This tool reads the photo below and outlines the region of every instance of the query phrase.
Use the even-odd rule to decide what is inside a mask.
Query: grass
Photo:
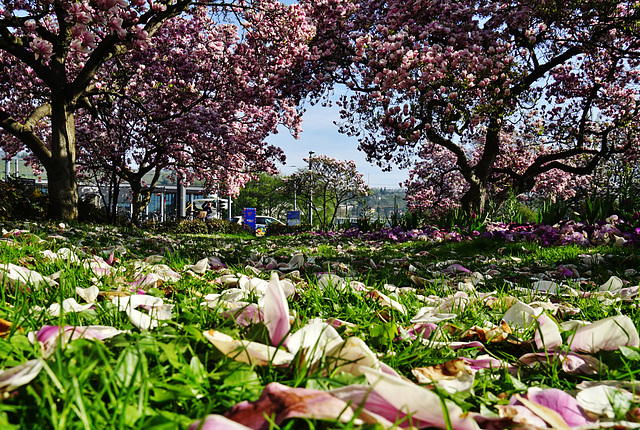
[[[289,275],[298,290],[288,301],[295,318],[292,333],[314,318],[338,318],[354,324],[336,329],[343,338],[358,336],[389,366],[413,381],[412,369],[443,363],[461,355],[472,358],[481,354],[478,350],[457,350],[431,347],[417,340],[404,340],[398,335],[412,326],[411,318],[431,301],[453,295],[465,275],[443,271],[454,263],[481,273],[491,273],[491,279],[476,288],[479,293],[494,292],[495,301],[471,300],[450,310],[458,316],[445,323],[450,340],[458,340],[471,326],[495,327],[510,305],[512,295],[529,302],[531,296],[514,291],[513,285],[528,287],[541,276],[561,282],[557,267],[573,264],[580,273],[590,272],[590,276],[567,282],[586,291],[593,291],[613,274],[638,286],[638,257],[633,249],[604,247],[586,249],[574,246],[547,248],[532,244],[506,244],[483,240],[451,244],[360,242],[354,239],[343,243],[310,235],[276,238],[255,238],[248,236],[152,235],[141,232],[79,226],[59,231],[56,226],[27,226],[34,234],[23,234],[0,245],[0,262],[17,264],[47,276],[60,271],[59,287],[16,286],[5,280],[0,291],[0,317],[13,323],[9,333],[0,340],[0,368],[7,369],[43,355],[39,345],[30,343],[27,334],[38,330],[44,325],[107,325],[126,331],[104,342],[82,339],[58,344],[39,375],[30,383],[7,393],[0,405],[0,425],[2,429],[185,428],[209,414],[223,414],[239,402],[257,400],[268,382],[326,390],[364,382],[364,377],[321,368],[252,366],[229,359],[206,340],[201,332],[213,328],[239,339],[268,342],[268,334],[262,322],[243,328],[225,316],[222,308],[211,309],[200,305],[205,296],[225,289],[216,281],[224,274],[243,274],[268,280],[268,272],[257,274],[246,266],[259,266],[272,258],[283,264],[295,253],[302,253],[308,263],[297,273]],[[126,283],[134,272],[134,261],[155,254],[163,256],[163,262],[184,276],[177,283],[163,282],[147,291],[174,305],[172,318],[151,331],[140,330],[103,295],[95,309],[53,317],[46,312],[50,305],[77,296],[74,289],[98,285],[103,293],[119,289],[132,290]],[[552,387],[571,392],[586,378],[565,373],[557,362],[548,367],[537,366],[514,374],[499,370],[478,372],[471,392],[439,393],[465,410],[496,414],[496,406],[507,403],[512,394],[523,393],[530,387]],[[560,310],[554,316],[559,320],[578,319],[594,321],[620,313],[631,316],[637,328],[640,317],[633,303],[600,300],[587,296],[553,300]],[[634,347],[594,354],[608,369],[590,378],[635,381],[640,370],[640,351]],[[86,267],[66,260],[48,261],[41,255],[44,250],[58,251],[67,246],[83,259],[116,251],[122,272],[100,280]],[[406,314],[390,308],[360,292],[331,285],[321,291],[316,275],[326,271],[385,293],[406,309]],[[486,344],[491,355],[513,362],[522,354],[533,351],[533,328],[516,341]],[[347,428],[370,429],[376,425],[328,422],[297,418],[269,428]],[[195,276],[183,275],[183,267],[209,256],[218,256],[231,268]],[[605,255],[600,265],[583,264],[581,254]],[[46,239],[53,232],[68,239]],[[429,281],[418,284],[411,276]]]

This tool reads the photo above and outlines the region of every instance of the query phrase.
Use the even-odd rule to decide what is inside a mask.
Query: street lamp
[[[310,182],[309,195],[309,223],[311,227],[313,224],[313,216],[312,212],[313,208],[312,198],[313,192],[312,185]],[[309,171],[311,174],[312,168],[312,156],[316,153],[313,151],[309,151]]]

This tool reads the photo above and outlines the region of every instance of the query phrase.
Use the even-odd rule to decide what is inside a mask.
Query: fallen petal
[[[528,388],[527,394],[527,398],[533,402],[553,410],[559,414],[570,427],[576,427],[588,424],[589,422],[575,398],[563,391],[558,389],[541,389],[536,387]]]
[[[204,420],[198,420],[187,429],[190,430],[251,430],[251,428],[244,425],[231,420],[221,415],[207,415]]]
[[[256,430],[266,430],[271,428],[272,424],[264,417],[270,417],[277,426],[286,419],[295,417],[325,420],[338,420],[342,422],[350,422],[353,418],[353,412],[346,402],[325,391],[302,388],[293,388],[274,382],[266,386],[260,398],[254,402],[240,402],[224,415],[234,421]]]
[[[598,385],[581,390],[576,396],[577,403],[585,410],[592,413],[609,418],[614,418],[617,413],[626,413],[630,408],[633,396],[630,392],[615,387],[604,385]]]
[[[287,346],[287,338],[290,330],[289,313],[289,306],[283,289],[280,283],[277,273],[272,272],[265,294],[259,304],[261,305],[264,317],[264,323],[268,330],[272,345],[277,346],[281,344]]]
[[[445,428],[449,427],[443,411],[443,403],[440,397],[435,393],[403,379],[394,377],[374,369],[362,366],[361,370],[364,374],[376,393],[398,410],[427,425]],[[460,407],[446,400],[444,404],[452,427],[461,430],[474,430],[478,429],[476,422],[464,413]]]
[[[278,366],[289,365],[295,356],[281,349],[255,342],[249,341],[237,340],[225,334],[215,330],[209,330],[202,333],[218,350],[228,357],[248,364],[257,365],[271,365]]]
[[[616,350],[621,346],[639,347],[640,343],[640,338],[634,323],[628,316],[622,315],[612,317],[606,318],[580,328],[575,333],[569,340],[571,350],[592,353],[601,350]]]
[[[19,387],[27,384],[33,380],[40,372],[44,365],[44,361],[41,359],[33,359],[14,367],[1,371],[0,372],[0,392],[5,393],[15,390]]]
[[[544,313],[537,317],[537,325],[534,336],[535,342],[538,349],[554,350],[557,346],[562,345],[562,339],[559,328],[556,322]]]

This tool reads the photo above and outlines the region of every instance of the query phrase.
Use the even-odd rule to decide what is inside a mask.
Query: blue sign
[[[300,224],[300,211],[295,210],[297,211],[288,211],[287,214],[287,225],[290,226],[295,226]]]
[[[256,209],[254,208],[244,208],[243,211],[243,220],[244,225],[249,227],[250,228],[255,231],[256,227]]]

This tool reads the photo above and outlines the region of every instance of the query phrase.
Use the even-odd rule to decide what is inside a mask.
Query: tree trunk
[[[485,183],[478,182],[480,183],[473,184],[461,198],[461,204],[462,208],[466,213],[471,214],[473,213],[477,215],[483,214],[485,210],[487,195],[487,187]]]
[[[151,190],[143,190],[142,187],[135,186],[134,187],[132,183],[132,201],[133,209],[132,222],[136,225],[140,225],[141,216],[143,211],[147,207],[150,202],[151,198]]]
[[[52,95],[51,128],[52,132],[51,141],[51,158],[45,165],[48,178],[49,206],[47,216],[51,219],[70,221],[78,220],[78,190],[76,172],[76,153],[75,120],[73,109],[67,101],[59,101],[61,95]]]

